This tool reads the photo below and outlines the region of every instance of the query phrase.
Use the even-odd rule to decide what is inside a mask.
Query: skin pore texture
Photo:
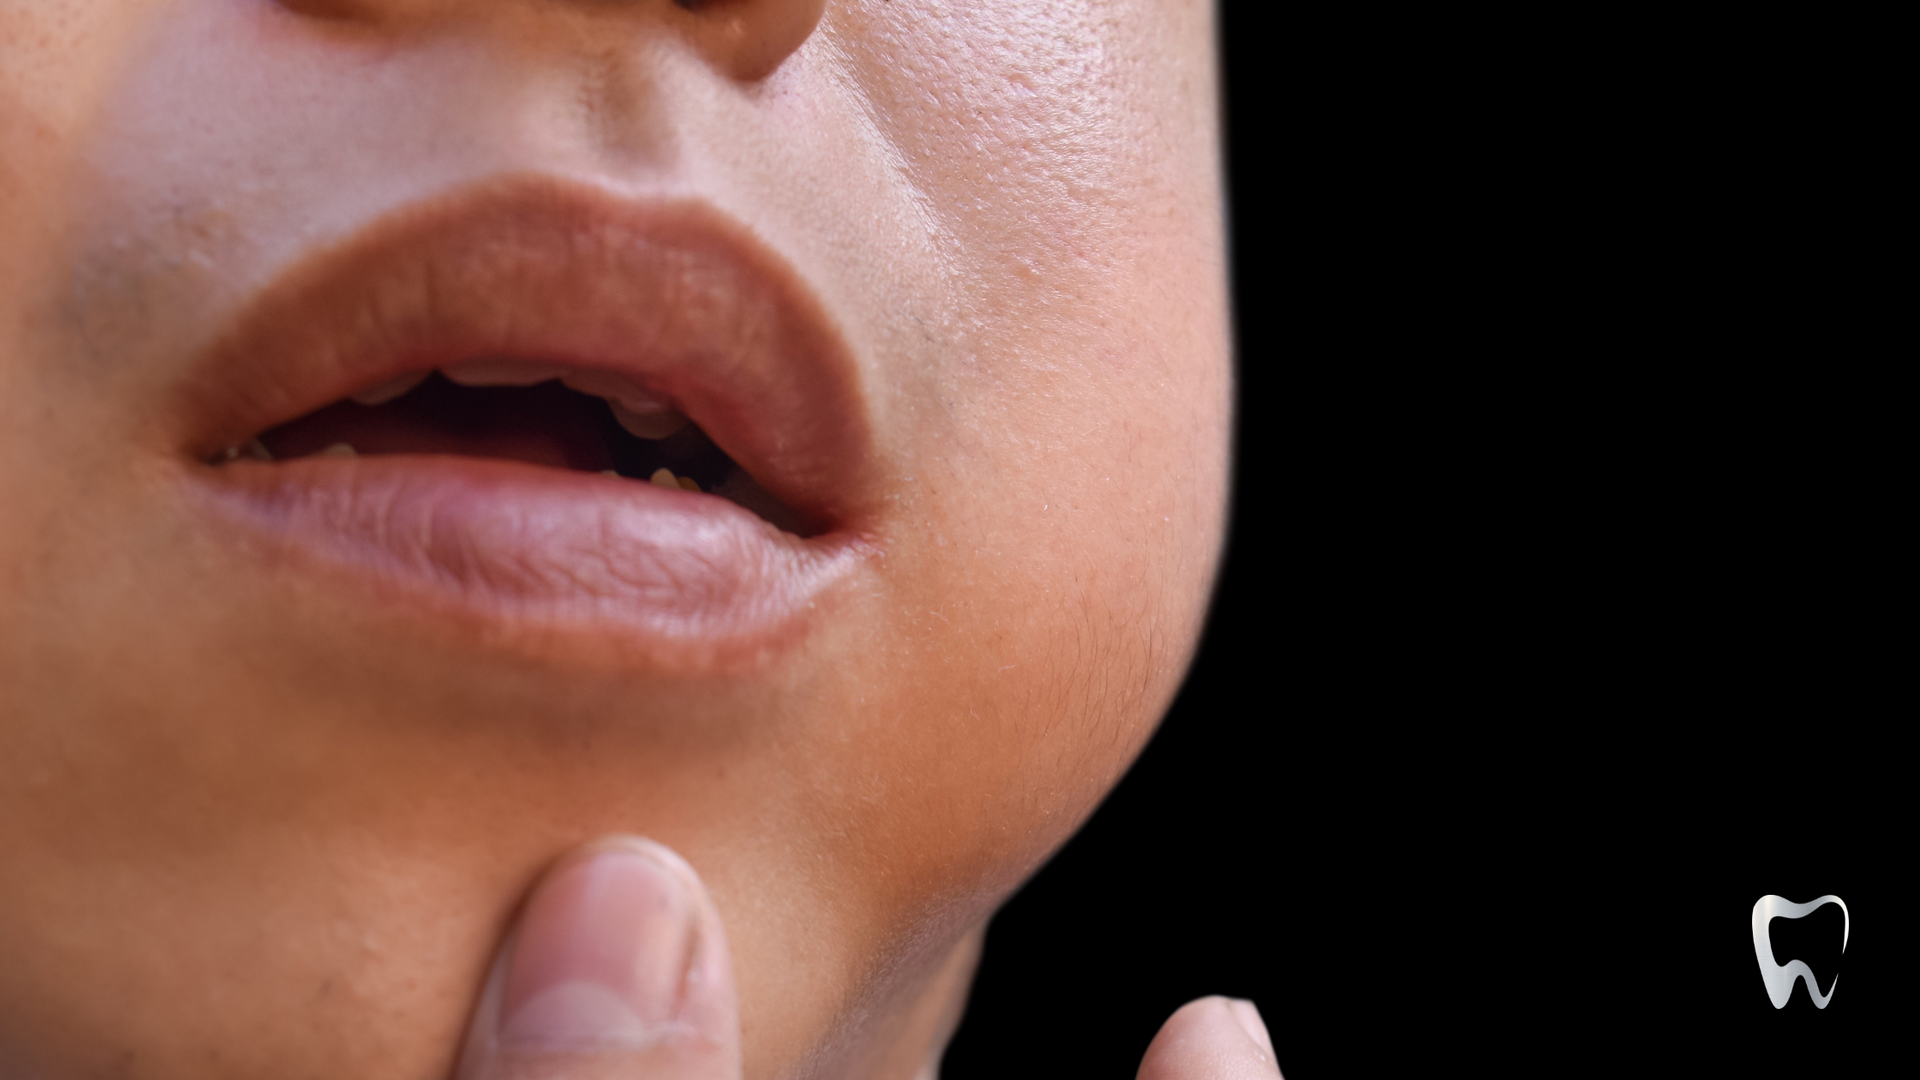
[[[528,889],[566,850],[612,832],[657,839],[695,867],[725,925],[738,985],[744,1076],[909,1080],[952,1031],[988,917],[1086,817],[1136,755],[1177,689],[1196,641],[1222,538],[1230,389],[1211,7],[1195,0],[307,0],[0,0],[0,853],[0,1076],[447,1078],[496,947]],[[223,453],[392,375],[503,356],[625,372],[666,396],[803,523],[784,532],[719,496],[532,464],[400,454],[265,462]]]

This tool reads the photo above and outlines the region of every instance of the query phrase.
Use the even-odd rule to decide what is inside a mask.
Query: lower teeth
[[[677,478],[667,467],[662,467],[655,470],[649,479],[652,484],[665,488],[698,492],[702,491],[700,485],[690,477],[682,476]]]

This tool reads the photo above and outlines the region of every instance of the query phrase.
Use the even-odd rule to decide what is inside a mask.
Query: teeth
[[[600,475],[611,477],[617,477],[620,475],[617,470],[611,469],[601,470]]]
[[[365,406],[376,406],[386,403],[404,395],[416,387],[429,376],[427,372],[420,372],[401,376],[366,389],[351,395],[353,401]]]
[[[567,373],[567,369],[553,365],[515,359],[494,359],[467,362],[441,369],[443,374],[453,382],[470,387],[497,386],[529,386],[559,378]]]
[[[622,428],[639,438],[654,440],[663,439],[674,434],[687,426],[690,420],[682,414],[673,410],[646,412],[634,412],[617,401],[608,400],[609,405],[616,420]]]
[[[666,398],[654,393],[629,376],[605,371],[572,371],[556,365],[513,359],[493,359],[464,362],[440,370],[452,382],[471,387],[500,386],[524,387],[556,379],[571,389],[607,400],[619,425],[637,437],[653,440],[666,438],[685,428],[689,422]],[[365,405],[377,405],[410,391],[423,376],[409,376],[410,381],[398,380],[365,390],[353,399]]]
[[[671,490],[681,490],[693,492],[702,492],[698,482],[687,476],[676,477],[667,467],[661,467],[654,472],[649,479],[652,484]]]
[[[255,438],[248,443],[241,451],[244,455],[254,460],[265,462],[270,462],[274,460],[273,456],[259,439]]]
[[[359,456],[354,447],[346,443],[335,443],[317,452],[314,456],[332,458],[355,458]]]
[[[1753,907],[1751,918],[1752,935],[1756,956],[1767,992],[1774,1008],[1783,1009],[1789,1001],[1795,980],[1804,978],[1810,998],[1818,1008],[1826,1009],[1837,987],[1837,973],[1823,998],[1819,993],[1814,973],[1804,961],[1793,959],[1782,965],[1777,962],[1772,950],[1768,925],[1773,918],[1798,919],[1829,903],[1840,905],[1843,920],[1841,953],[1844,953],[1850,931],[1850,914],[1843,900],[1835,895],[1825,895],[1805,904],[1797,904],[1777,895],[1769,894],[1759,899]]]
[[[653,413],[671,410],[672,404],[669,400],[648,390],[637,381],[623,374],[604,371],[580,371],[566,374],[561,381],[569,388],[623,405],[635,413]]]
[[[624,429],[638,437],[657,440],[671,435],[688,425],[688,419],[672,407],[671,401],[650,391],[635,380],[623,374],[601,371],[568,373],[561,381],[569,388],[607,400],[616,419]]]

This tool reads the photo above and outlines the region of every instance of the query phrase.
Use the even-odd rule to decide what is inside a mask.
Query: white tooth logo
[[[1844,953],[1850,928],[1850,918],[1844,901],[1834,895],[1826,895],[1806,904],[1796,904],[1776,895],[1769,894],[1760,898],[1754,906],[1752,914],[1752,932],[1757,961],[1771,1002],[1776,1009],[1784,1008],[1790,997],[1794,980],[1804,978],[1811,998],[1817,1007],[1825,1009],[1837,988],[1837,974],[1825,997],[1820,995],[1813,972],[1805,962],[1793,959],[1783,966],[1775,963],[1768,931],[1769,922],[1775,917],[1798,919],[1829,903],[1839,904],[1843,915],[1842,953]]]

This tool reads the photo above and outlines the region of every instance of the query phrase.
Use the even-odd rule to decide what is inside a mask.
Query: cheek
[[[486,678],[413,680],[454,701],[399,696],[369,707],[339,675],[340,642],[315,639],[304,668],[247,641],[191,634],[193,612],[132,612],[103,597],[97,624],[170,628],[159,642],[124,642],[140,673],[43,670],[38,686],[102,722],[92,775],[136,778],[113,791],[71,791],[70,832],[46,831],[48,848],[97,846],[102,831],[123,838],[125,865],[154,864],[151,880],[114,894],[89,886],[97,865],[73,866],[69,889],[42,888],[30,913],[53,925],[80,895],[154,959],[153,985],[168,985],[156,942],[195,940],[154,896],[161,881],[187,897],[246,897],[231,913],[208,901],[202,953],[239,962],[279,949],[321,974],[348,957],[363,980],[332,999],[393,1015],[389,1036],[421,1051],[418,1033],[456,1027],[472,971],[526,874],[561,844],[599,830],[640,829],[677,845],[708,873],[745,956],[782,956],[745,976],[753,1003],[796,1002],[834,982],[787,986],[766,971],[818,973],[818,952],[845,953],[848,985],[885,966],[889,949],[983,914],[1082,821],[1145,740],[1186,668],[1217,556],[1226,481],[1227,343],[1205,19],[1184,5],[1137,5],[1118,34],[1085,2],[983,4],[961,12],[897,0],[832,8],[827,25],[921,214],[930,255],[906,260],[911,306],[871,317],[886,343],[882,435],[902,480],[881,541],[888,565],[812,657],[823,662],[736,706],[766,722],[721,748],[588,735],[533,747],[474,722],[497,714],[619,716],[652,687],[610,703],[553,701],[511,686],[483,696]],[[0,236],[27,237],[58,203],[62,146],[89,121],[82,74],[38,71],[0,50],[0,190],[30,192],[23,202],[0,196]],[[88,16],[98,45],[65,53],[99,63],[102,87],[133,8],[50,3],[0,5],[0,44],[33,12]],[[80,727],[46,714],[44,758],[85,762]],[[419,962],[391,942],[406,941],[450,977],[424,991],[398,985]],[[333,942],[310,928],[385,926],[389,933]],[[723,703],[691,701],[682,712],[724,726]],[[316,858],[287,834],[333,841],[345,853]],[[370,655],[371,685],[414,686]],[[209,845],[203,864],[175,856],[184,836]],[[158,701],[186,716],[172,733],[152,721]],[[271,1013],[302,1016],[292,979]],[[181,997],[183,1015],[225,1016],[210,1003]],[[445,714],[468,722],[422,731],[417,717]],[[140,687],[148,700],[119,700],[107,686]],[[288,709],[289,685],[319,706]],[[46,129],[55,150],[23,150]],[[419,896],[462,897],[449,912]],[[74,976],[69,1001],[96,992]],[[103,805],[127,819],[100,828]],[[362,1014],[340,1005],[338,1031]],[[76,932],[74,954],[99,952]],[[120,902],[154,914],[130,921]]]
[[[925,741],[999,766],[979,776],[1056,838],[1116,775],[1156,720],[1183,670],[1215,565],[1224,506],[1230,382],[1209,21],[1205,5],[1068,2],[947,7],[902,3],[836,7],[824,31],[836,37],[928,219],[945,273],[934,307],[915,312],[919,346],[897,354],[892,420],[909,463],[892,547],[900,611],[914,613],[912,631],[887,643],[925,710],[973,739],[961,749],[930,733]]]
[[[918,195],[946,268],[937,308],[916,312],[921,350],[898,354],[895,421],[910,433],[913,483],[902,485],[902,541],[927,551],[927,597],[973,598],[995,629],[1038,651],[1069,638],[1179,631],[1210,578],[1223,508],[1231,383],[1208,13],[1202,4],[1107,4],[1072,0],[934,10],[919,3],[852,7],[837,28],[883,132]]]
[[[914,459],[902,501],[919,500],[925,512],[902,515],[926,530],[914,538],[940,548],[951,585],[964,562],[969,583],[1004,578],[1009,601],[1034,606],[1076,579],[1098,594],[1120,574],[1165,574],[1164,560],[1199,561],[1169,586],[1205,585],[1223,503],[1229,384],[1225,278],[1209,17],[1205,4],[1077,1],[938,7],[911,1],[835,8],[822,32],[836,39],[932,234],[941,269],[893,353],[891,417]]]

